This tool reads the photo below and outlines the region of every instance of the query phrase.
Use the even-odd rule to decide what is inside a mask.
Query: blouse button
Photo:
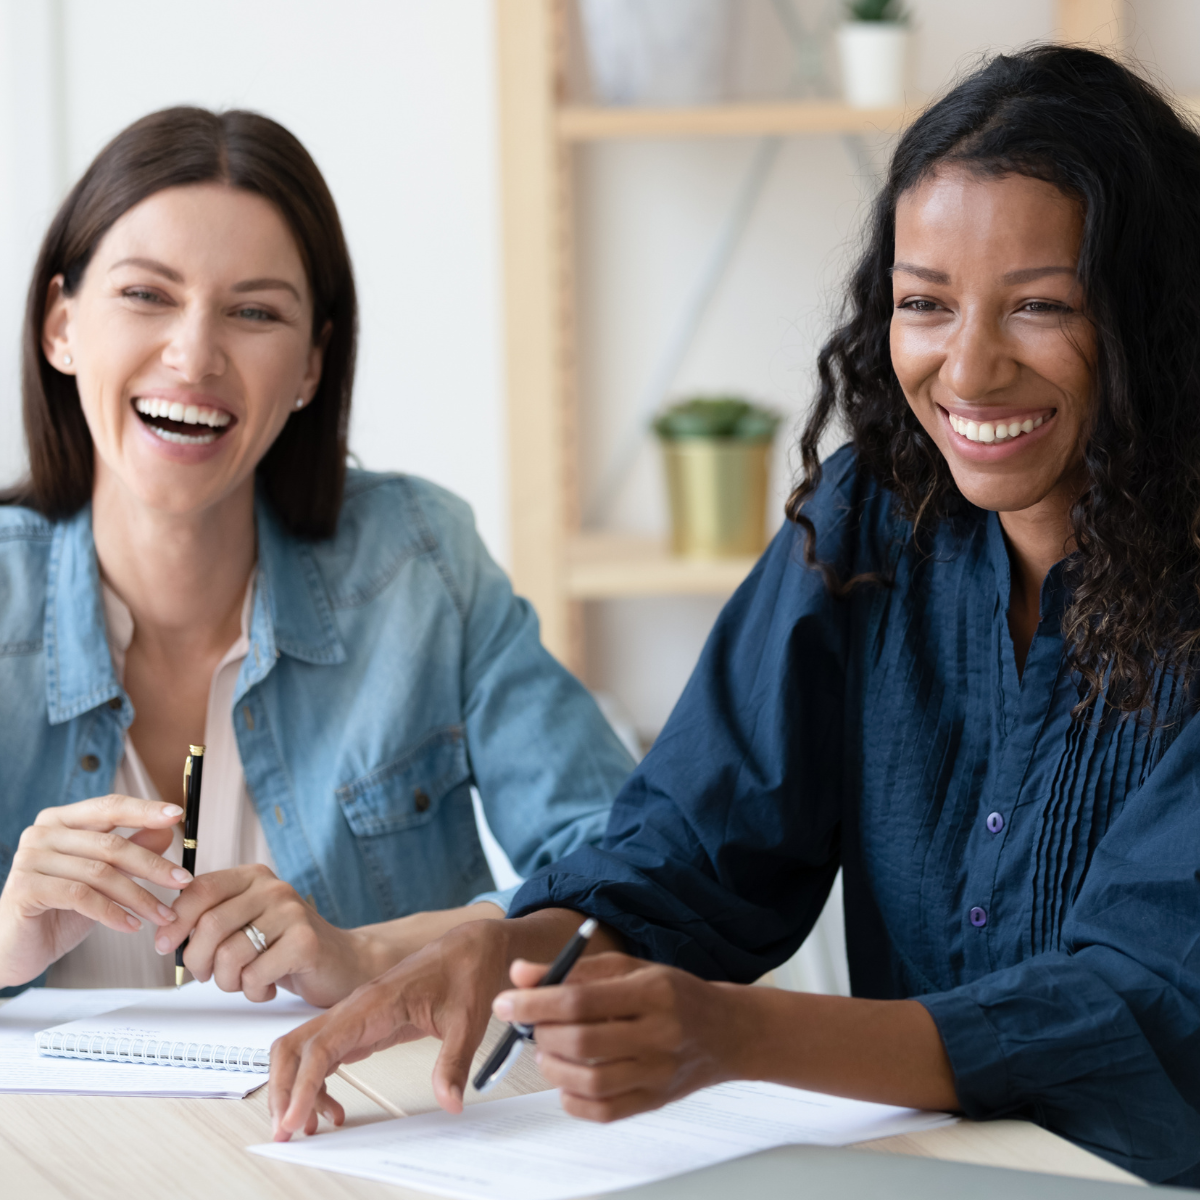
[[[112,697],[107,703],[109,708],[114,711],[122,709],[122,702],[120,697]]]
[[[971,924],[977,928],[985,926],[987,922],[987,913],[982,907],[974,907],[970,909],[969,916]]]
[[[418,813],[424,813],[430,808],[430,798],[426,792],[419,788],[414,791],[414,807]]]
[[[1004,816],[998,812],[993,812],[986,818],[986,826],[989,831],[994,834],[999,833],[1004,827]]]
[[[80,761],[80,765],[85,772],[94,772],[99,769],[100,763],[99,758],[92,754],[85,754]]]

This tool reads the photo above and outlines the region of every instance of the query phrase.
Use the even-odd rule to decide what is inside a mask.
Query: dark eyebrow
[[[1003,282],[1009,284],[1016,284],[1027,283],[1051,274],[1067,274],[1075,277],[1076,271],[1074,267],[1062,266],[1043,266],[1009,272],[1002,277]]]
[[[136,257],[130,257],[113,264],[112,270],[125,266],[133,266],[152,271],[174,282],[182,282],[182,276],[171,268],[160,262],[151,259]]]
[[[298,302],[303,300],[295,286],[285,280],[272,278],[259,278],[239,282],[233,286],[232,291],[239,294],[267,290],[285,290],[291,293]],[[140,257],[129,257],[114,264],[111,269],[127,266],[139,267],[156,273],[173,282],[182,283],[184,278],[176,271],[159,261]]]
[[[266,290],[285,290],[291,293],[297,301],[303,300],[294,285],[282,279],[266,278],[259,278],[241,282],[233,286],[232,290],[236,293],[242,293]]]
[[[889,274],[900,272],[912,275],[927,282],[938,284],[947,284],[951,281],[949,275],[943,272],[909,263],[897,262],[889,270]]]

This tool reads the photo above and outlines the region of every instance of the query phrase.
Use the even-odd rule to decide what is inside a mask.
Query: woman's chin
[[[959,490],[969,503],[983,510],[999,512],[1018,512],[1034,508],[1048,497],[1055,489],[1058,479],[1057,474],[1049,472],[1049,477],[1043,477],[1041,472],[1022,473],[1018,476],[992,475],[986,472],[965,469],[959,464],[951,463],[951,470]]]
[[[223,469],[225,464],[212,461],[214,456],[203,462],[189,461],[181,462],[173,456],[146,452],[145,447],[138,447],[138,453],[121,455],[116,462],[105,462],[104,472],[119,482],[119,492],[142,508],[168,516],[183,517],[203,512],[237,489],[236,473]]]

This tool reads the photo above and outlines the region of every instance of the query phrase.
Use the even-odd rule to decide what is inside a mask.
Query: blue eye
[[[275,320],[274,315],[260,308],[249,307],[237,310],[237,315],[255,321],[266,322]]]

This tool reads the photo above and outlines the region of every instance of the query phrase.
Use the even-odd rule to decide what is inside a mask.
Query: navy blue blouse
[[[1200,722],[1168,678],[1158,684],[1161,726],[1119,717],[1099,701],[1081,721],[1070,715],[1080,696],[1078,679],[1065,665],[1059,622],[1065,599],[1059,564],[1042,586],[1040,623],[1019,677],[1008,627],[1009,562],[998,518],[982,511],[963,529],[940,528],[918,554],[890,501],[845,447],[826,463],[824,481],[806,508],[818,531],[817,553],[843,576],[895,564],[894,585],[861,585],[840,601],[802,560],[800,531],[787,524],[723,612],[667,726],[617,798],[603,845],[580,849],[531,878],[516,896],[510,916],[557,905],[593,914],[621,932],[632,952],[713,978],[749,982],[789,958],[814,926],[839,865],[844,869],[847,938],[853,991],[862,997],[919,999],[933,1016],[946,1046],[964,1112],[975,1119],[1022,1114],[1150,1180],[1200,1183]]]

